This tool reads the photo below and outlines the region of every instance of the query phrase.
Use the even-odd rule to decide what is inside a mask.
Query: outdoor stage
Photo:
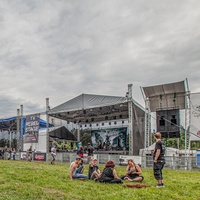
[[[97,150],[99,151],[95,151],[94,154],[105,154],[118,155],[125,155],[129,152],[126,151],[120,150],[117,151],[115,150],[111,151],[113,150],[104,151],[106,150]]]

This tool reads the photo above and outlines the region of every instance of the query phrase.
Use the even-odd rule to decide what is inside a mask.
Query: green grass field
[[[90,200],[90,199],[109,200],[145,199],[163,199],[170,200],[168,199],[193,200],[200,200],[200,171],[181,171],[165,170],[163,171],[165,183],[165,188],[155,188],[156,183],[151,169],[143,169],[144,184],[151,186],[150,188],[128,188],[121,184],[111,184],[97,183],[93,181],[86,180],[82,181],[78,180],[71,181],[69,178],[69,164],[56,163],[56,165],[51,165],[50,163],[42,162],[11,161],[6,160],[0,160],[0,199],[21,200],[30,200],[28,199],[36,200],[49,199]],[[119,176],[125,174],[125,167],[116,166],[116,170]],[[85,174],[88,168],[85,164]],[[103,170],[103,165],[99,167]]]

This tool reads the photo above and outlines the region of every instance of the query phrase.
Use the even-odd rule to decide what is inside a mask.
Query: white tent
[[[146,148],[142,149],[140,149],[140,151],[139,155],[142,156],[151,155],[155,148],[155,144],[157,143],[153,143],[152,145]],[[166,150],[165,155],[168,156],[179,155],[181,152],[181,150],[174,148],[170,147],[166,147]]]

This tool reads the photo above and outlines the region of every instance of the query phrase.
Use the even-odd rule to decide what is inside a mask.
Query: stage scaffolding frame
[[[191,106],[190,93],[189,86],[187,78],[186,77],[185,84],[186,91],[185,98],[185,154],[189,153],[188,154],[189,156],[190,146],[190,133],[191,117]],[[187,151],[188,149],[188,153]]]
[[[184,127],[185,141],[185,155],[189,155],[190,147],[190,134],[191,116],[191,108],[190,93],[189,86],[187,78],[184,80],[185,92],[185,106],[184,111],[185,109],[184,120],[185,124],[184,122],[185,129]],[[142,87],[140,87],[143,98],[145,102],[145,129],[144,148],[148,148],[151,144],[152,143],[151,136],[152,138],[151,131],[151,116],[150,101],[148,97],[146,97],[144,91]],[[162,102],[161,105],[162,107]]]
[[[146,148],[150,146],[151,144],[151,115],[150,106],[150,102],[147,96],[147,98],[146,98],[143,90],[142,87],[140,87],[143,98],[145,102],[145,127],[144,142],[144,148]]]

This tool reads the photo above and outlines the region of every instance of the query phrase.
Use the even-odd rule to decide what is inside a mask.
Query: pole
[[[46,153],[50,152],[49,151],[49,115],[48,114],[50,109],[49,104],[49,98],[46,98]]]
[[[133,126],[132,128],[133,120],[133,110],[132,95],[132,84],[128,84],[128,94],[127,96],[128,100],[127,98],[128,102],[128,114],[129,118],[128,122],[129,130],[129,155],[133,155]]]
[[[21,150],[20,143],[20,109],[17,109],[17,146],[16,151],[20,151]]]
[[[20,120],[21,123],[20,126],[21,124],[20,129],[20,142],[21,150],[22,152],[24,148],[23,147],[23,134],[22,136],[23,132],[22,133],[23,125],[23,105],[20,105],[20,109],[21,113]]]
[[[77,139],[79,143],[80,141],[80,125],[78,123],[77,128]]]
[[[9,128],[9,148],[11,148],[11,132]]]

